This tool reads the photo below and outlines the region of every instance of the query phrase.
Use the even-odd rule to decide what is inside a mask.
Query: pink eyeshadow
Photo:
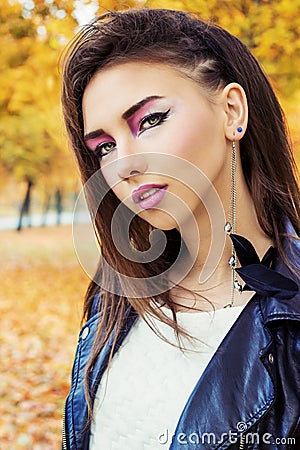
[[[128,119],[128,123],[132,133],[133,133],[134,137],[136,137],[137,136],[140,122],[145,115],[149,112],[149,108],[158,100],[153,100],[148,103],[142,107]]]
[[[101,136],[87,140],[86,143],[87,146],[93,151],[95,150],[98,145],[103,143],[108,142],[114,141],[114,140],[111,136],[107,135],[101,135]]]

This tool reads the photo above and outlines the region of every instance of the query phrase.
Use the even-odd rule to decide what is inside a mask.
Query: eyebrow
[[[153,96],[149,96],[143,99],[132,106],[128,109],[122,114],[122,119],[127,120],[136,112],[145,105],[151,101],[161,99],[165,97],[154,95]],[[86,134],[84,137],[85,142],[86,141],[96,138],[104,134],[106,134],[103,129],[98,129]]]
[[[145,105],[151,101],[161,99],[164,97],[160,96],[154,95],[156,96],[149,96],[143,99],[132,106],[126,111],[122,114],[122,118],[125,120],[127,120],[129,118],[137,111]]]
[[[86,134],[84,137],[84,140],[87,141],[98,137],[106,133],[103,131],[105,130],[99,129]]]

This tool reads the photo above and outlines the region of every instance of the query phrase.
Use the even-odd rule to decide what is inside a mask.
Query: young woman
[[[68,133],[78,162],[101,253],[99,264],[85,297],[84,316],[86,322],[81,331],[72,374],[72,384],[65,408],[63,449],[122,450],[163,449],[297,449],[300,444],[300,373],[299,218],[300,206],[294,159],[286,134],[283,114],[268,80],[258,63],[243,43],[220,27],[203,22],[196,17],[179,11],[140,9],[105,14],[83,29],[69,48],[63,71],[63,110]]]

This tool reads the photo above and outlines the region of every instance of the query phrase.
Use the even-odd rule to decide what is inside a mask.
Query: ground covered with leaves
[[[0,341],[1,374],[0,381],[0,448],[4,450],[55,450],[60,449],[63,405],[69,389],[70,375],[80,325],[83,296],[89,280],[78,262],[73,248],[71,226],[26,229],[19,233],[15,231],[0,231],[0,253],[1,257],[0,276],[0,312],[1,316]]]

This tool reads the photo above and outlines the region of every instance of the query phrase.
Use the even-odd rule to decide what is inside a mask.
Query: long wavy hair
[[[85,145],[82,109],[82,98],[86,87],[95,73],[106,67],[129,61],[142,61],[162,63],[174,68],[181,69],[207,90],[214,92],[232,82],[238,82],[246,92],[249,108],[249,118],[247,130],[240,144],[240,150],[243,173],[254,203],[259,224],[264,233],[272,239],[279,253],[287,264],[283,244],[285,233],[285,220],[288,218],[299,236],[299,217],[300,205],[296,166],[286,128],[284,115],[267,77],[256,59],[241,41],[219,26],[203,21],[193,14],[163,9],[133,9],[120,12],[110,12],[99,17],[92,23],[85,26],[69,45],[64,59],[62,96],[63,112],[68,135],[78,163],[83,184],[100,169],[100,162]],[[99,286],[111,286],[111,290],[102,288],[99,302],[100,322],[87,368],[85,389],[90,413],[92,409],[92,399],[95,393],[89,392],[88,383],[89,374],[99,354],[110,338],[113,342],[109,363],[115,350],[118,337],[124,328],[129,312],[133,310],[146,320],[148,312],[174,328],[176,336],[187,335],[177,324],[175,310],[167,288],[156,297],[144,295],[140,297],[118,294],[119,274],[151,280],[154,275],[161,273],[175,261],[180,247],[180,234],[175,230],[166,231],[167,245],[163,254],[154,261],[143,264],[129,261],[116,250],[111,233],[111,222],[117,207],[126,223],[128,211],[101,177],[99,188],[107,192],[95,217],[95,229],[101,250],[101,256],[95,277],[88,287],[85,299],[83,320],[89,319],[95,295],[99,292]],[[136,214],[130,224],[130,241],[134,247],[142,251],[149,249],[149,235],[153,228]],[[153,308],[153,299],[168,306],[172,312],[172,319],[168,317],[158,308]],[[113,274],[103,264],[104,258],[113,270]]]

